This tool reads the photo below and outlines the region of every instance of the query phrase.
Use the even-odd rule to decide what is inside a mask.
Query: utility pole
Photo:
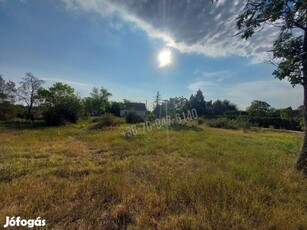
[[[167,106],[168,100],[164,100],[165,104],[166,116],[167,119],[168,113]]]
[[[161,100],[161,96],[158,90],[156,97],[155,95],[155,98],[154,102],[156,106],[155,109],[157,114],[155,115],[158,115],[158,112],[160,116],[158,117],[161,118],[161,106],[160,109],[160,113],[156,110],[159,109],[158,107]]]

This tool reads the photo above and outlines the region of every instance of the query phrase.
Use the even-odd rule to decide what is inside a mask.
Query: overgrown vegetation
[[[46,220],[48,229],[208,229],[307,229],[307,212],[306,179],[292,168],[303,136],[293,132],[284,132],[264,131],[244,133],[240,130],[230,130],[214,129],[203,126],[198,129],[193,128],[175,129],[155,129],[128,139],[120,133],[127,127],[122,125],[104,132],[93,132],[88,129],[93,123],[81,123],[60,127],[48,127],[37,129],[18,129],[8,126],[0,126],[0,204],[0,216],[21,216],[25,218],[41,217]],[[4,224],[5,219],[1,218],[0,224]]]
[[[205,122],[204,118],[201,117],[197,119],[198,126],[199,125],[201,125],[205,123]]]
[[[204,122],[208,125],[207,126],[216,128],[233,129],[246,129],[250,128],[250,125],[248,121],[240,119],[229,119],[224,117],[222,118],[212,119],[208,119]]]
[[[105,129],[107,128],[119,126],[119,125],[124,123],[124,120],[113,115],[108,113],[106,113],[99,118],[97,123],[90,128],[93,129]]]
[[[15,83],[11,81],[5,81],[0,75],[0,120],[7,120],[17,118],[31,118],[32,121],[38,119],[44,119],[47,125],[63,125],[67,123],[75,123],[81,118],[89,116],[94,116],[98,117],[106,113],[111,113],[119,118],[126,103],[132,103],[128,100],[124,100],[125,103],[111,101],[108,99],[112,95],[105,87],[98,88],[94,87],[89,97],[81,98],[74,93],[74,89],[69,85],[58,82],[48,89],[42,88],[43,82],[30,73],[27,72],[20,87],[16,88]],[[303,130],[304,125],[303,116],[303,107],[301,106],[294,110],[290,107],[280,109],[276,109],[270,106],[267,102],[256,100],[252,101],[250,106],[244,111],[239,111],[236,105],[227,100],[205,101],[202,90],[198,90],[195,95],[191,95],[189,100],[183,97],[176,97],[161,101],[161,96],[159,92],[155,98],[155,104],[152,112],[146,110],[145,105],[140,107],[144,107],[145,119],[152,122],[157,118],[168,116],[174,117],[186,115],[190,110],[195,109],[198,115],[200,125],[204,122],[202,119],[214,119],[207,122],[209,126],[235,129],[248,126],[271,127],[278,129]],[[126,115],[126,123],[137,123],[144,122],[144,118],[138,115],[134,109],[125,110],[129,115]],[[19,100],[26,101],[31,104],[31,101],[28,96],[32,89],[30,86],[32,81],[36,82],[34,89],[35,98],[32,100],[34,105],[30,106],[16,105],[15,102]]]
[[[144,118],[139,115],[138,115],[136,111],[132,111],[128,112],[128,113],[125,119],[127,123],[133,124],[138,123],[144,122]]]
[[[280,118],[260,117],[253,117],[249,119],[250,124],[254,126],[262,127],[266,128],[271,127],[277,129],[282,129],[293,130],[302,131],[304,128],[304,121],[303,123],[302,119],[294,118],[296,119],[286,118],[284,119]]]
[[[64,125],[68,122],[72,123],[76,123],[78,119],[82,117],[83,113],[83,106],[81,100],[78,96],[74,94],[74,89],[69,86],[69,85],[61,83],[56,83],[48,89],[44,89],[39,91],[39,98],[45,102],[42,104],[44,119],[48,125]]]

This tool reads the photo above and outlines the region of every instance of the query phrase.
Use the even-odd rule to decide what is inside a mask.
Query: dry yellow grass
[[[0,126],[0,226],[4,224],[6,216],[21,216],[25,218],[35,218],[39,216],[47,220],[47,229],[288,229],[307,229],[307,185],[306,178],[296,172],[293,167],[302,139],[301,133],[288,133],[268,131],[249,132],[214,129],[204,127],[181,129],[158,129],[130,138],[122,136],[125,125],[104,131],[94,131],[89,129],[89,123],[55,128],[17,129]]]

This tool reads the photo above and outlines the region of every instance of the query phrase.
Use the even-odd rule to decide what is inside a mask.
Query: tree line
[[[44,119],[48,125],[62,125],[68,122],[75,123],[82,117],[87,116],[99,116],[105,113],[111,113],[116,116],[120,116],[120,110],[124,108],[124,104],[130,101],[124,99],[124,103],[109,100],[112,95],[108,90],[103,87],[99,88],[94,87],[88,97],[81,98],[72,87],[67,84],[57,82],[48,88],[43,88],[44,81],[35,76],[31,73],[26,73],[21,82],[17,85],[11,81],[5,81],[0,74],[0,120],[6,120],[11,119],[16,117],[30,119]],[[159,92],[156,97],[153,111],[147,111],[147,119],[158,118],[168,116],[175,116],[176,113],[185,113],[189,110],[196,109],[199,117],[210,118],[214,118],[225,117],[229,119],[245,118],[255,125],[266,127],[272,126],[276,128],[284,128],[300,130],[302,127],[303,105],[296,109],[290,107],[281,109],[276,109],[270,106],[267,102],[255,100],[251,104],[245,111],[240,111],[237,106],[228,100],[206,101],[202,91],[198,90],[195,95],[193,93],[189,99],[182,97],[174,97],[162,101]]]
[[[296,110],[291,107],[275,109],[267,103],[268,102],[257,100],[252,101],[250,106],[249,106],[243,111],[238,109],[237,105],[227,100],[206,101],[202,91],[198,90],[195,95],[192,94],[189,99],[182,97],[175,97],[168,100],[161,101],[158,103],[156,102],[160,100],[155,99],[155,106],[153,112],[154,117],[164,117],[167,115],[174,117],[176,113],[182,114],[192,109],[196,109],[198,113],[198,116],[210,119],[221,118],[225,118],[233,120],[244,120],[254,126],[269,128],[269,127],[281,129],[303,130],[304,124],[303,118],[304,106],[299,106]]]
[[[68,122],[72,123],[76,123],[81,117],[91,115],[100,115],[106,112],[111,112],[118,116],[123,103],[114,102],[110,102],[109,98],[112,94],[102,87],[99,89],[94,87],[90,96],[83,98],[76,94],[75,90],[67,84],[57,82],[47,89],[43,87],[44,81],[35,76],[31,73],[26,73],[17,87],[13,81],[5,81],[0,74],[0,120],[6,120],[11,119],[16,117],[29,119],[33,120],[37,118],[43,118],[48,125],[62,125]],[[18,102],[23,104],[15,104]]]

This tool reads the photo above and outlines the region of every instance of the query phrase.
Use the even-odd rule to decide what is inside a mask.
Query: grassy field
[[[0,225],[4,225],[6,216],[20,216],[26,219],[32,219],[39,216],[47,221],[47,229],[275,229],[300,230],[307,229],[307,180],[293,169],[302,138],[302,134],[293,132],[276,132],[268,130],[252,131],[212,129],[204,126],[155,130],[129,138],[125,137],[120,133],[125,129],[125,125],[109,130],[101,131],[90,130],[91,123],[82,123],[63,127],[55,127],[19,128],[0,125]]]

